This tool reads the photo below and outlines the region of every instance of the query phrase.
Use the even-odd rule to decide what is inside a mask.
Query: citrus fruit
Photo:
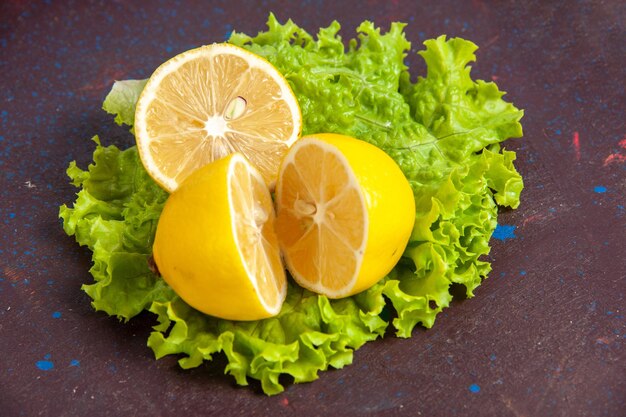
[[[411,187],[395,161],[377,147],[357,139],[336,134],[318,134],[301,138],[291,147],[282,163],[276,186],[276,231],[286,264],[294,279],[303,287],[331,298],[340,298],[361,292],[378,282],[394,267],[406,247],[415,219],[415,202]]]
[[[268,61],[242,48],[230,44],[222,43],[204,46],[181,53],[163,64],[152,74],[137,102],[134,128],[140,157],[149,174],[163,187],[170,192],[176,189],[188,175],[200,167],[234,152],[241,152],[259,171],[268,185],[273,186],[280,162],[287,149],[299,136],[302,123],[300,108],[288,82]]]
[[[159,220],[153,247],[154,260],[163,278],[185,302],[200,311],[218,317],[235,320],[255,320],[277,315],[286,296],[286,279],[274,227],[275,215],[270,193],[261,175],[240,153],[236,153],[204,166],[193,173],[169,196]]]

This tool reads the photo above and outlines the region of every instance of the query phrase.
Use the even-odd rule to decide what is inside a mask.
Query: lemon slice
[[[234,45],[223,43],[200,47],[180,54],[161,65],[151,76],[138,100],[135,117],[135,133],[140,157],[149,174],[165,189],[172,192],[196,169],[234,152],[241,152],[259,171],[268,185],[273,186],[281,159],[289,147],[299,136],[302,124],[301,112],[294,94],[285,78],[265,59]]]
[[[271,195],[262,177],[240,153],[235,153],[203,167],[193,173],[169,196],[159,220],[153,247],[153,256],[163,278],[185,302],[200,311],[218,317],[234,320],[257,320],[278,314],[286,295],[286,279],[274,227],[275,217]]]
[[[406,247],[415,219],[415,202],[411,187],[396,163],[379,148],[354,138],[335,134],[319,134],[302,138],[291,147],[282,164],[276,185],[277,235],[288,268],[295,280],[303,287],[331,298],[341,298],[360,292],[374,285],[394,267]]]

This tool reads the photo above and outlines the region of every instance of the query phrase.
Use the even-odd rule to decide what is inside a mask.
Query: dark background
[[[0,415],[34,415],[323,415],[373,415],[626,416],[626,323],[624,319],[626,144],[625,110],[626,4],[621,0],[601,1],[302,1],[286,2],[29,1],[1,0],[0,9]],[[480,46],[473,76],[496,81],[508,99],[524,110],[524,138],[508,141],[505,147],[517,151],[517,164],[526,184],[520,209],[500,213],[500,239],[492,239],[493,272],[470,300],[456,301],[439,316],[432,330],[416,329],[409,340],[390,337],[370,343],[355,353],[353,366],[323,373],[313,384],[289,385],[283,394],[266,398],[255,381],[248,388],[235,386],[232,377],[223,375],[223,357],[191,371],[180,370],[172,356],[156,362],[146,342],[154,318],[147,313],[126,324],[93,311],[80,285],[89,281],[90,254],[62,232],[57,206],[73,201],[75,191],[63,172],[71,159],[86,167],[94,147],[89,137],[98,133],[105,144],[132,145],[132,136],[99,108],[114,79],[145,78],[162,62],[185,49],[226,39],[233,29],[252,34],[264,29],[269,10],[282,21],[290,17],[312,32],[336,19],[342,23],[344,40],[353,37],[356,25],[368,18],[384,29],[393,21],[407,22],[406,34],[416,52],[424,40],[443,33],[468,38]],[[420,58],[408,57],[414,77],[425,70]]]

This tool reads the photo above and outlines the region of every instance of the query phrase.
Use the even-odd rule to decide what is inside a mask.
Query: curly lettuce
[[[155,314],[157,321],[147,343],[158,358],[171,354],[182,355],[179,364],[184,368],[194,367],[222,352],[228,360],[225,372],[231,374],[239,385],[247,385],[249,377],[260,381],[264,393],[275,394],[285,389],[278,378],[287,374],[295,383],[311,381],[329,367],[340,368],[352,362],[353,352],[365,343],[384,335],[390,315],[398,337],[409,337],[416,324],[431,328],[438,313],[451,303],[451,284],[461,284],[470,298],[492,267],[480,257],[490,252],[489,239],[496,226],[498,206],[518,207],[524,182],[514,166],[515,153],[501,149],[500,142],[523,135],[519,121],[524,113],[502,99],[503,94],[494,83],[471,79],[469,63],[475,60],[476,45],[466,40],[442,36],[425,42],[426,50],[419,52],[427,64],[427,74],[413,83],[404,60],[411,44],[405,39],[402,24],[394,23],[385,34],[368,21],[357,27],[358,37],[344,46],[337,21],[319,31],[315,38],[290,20],[282,25],[270,14],[268,30],[253,37],[234,32],[229,41],[268,59],[285,75],[299,101],[303,116],[303,133],[334,132],[352,135],[378,146],[394,158],[412,185],[416,202],[416,223],[404,256],[391,273],[371,289],[342,300],[329,300],[290,283],[287,298],[278,317],[252,322],[235,322],[207,316],[186,305],[149,266],[155,228],[167,195],[145,172],[134,147],[122,151],[114,146],[102,147],[97,137],[93,163],[84,171],[72,163],[66,172],[80,190],[72,207],[64,205],[59,209],[65,232],[92,251],[94,283],[83,285],[95,309],[127,321],[145,309]],[[135,105],[146,80],[116,81],[102,108],[115,116],[115,122],[133,127]]]

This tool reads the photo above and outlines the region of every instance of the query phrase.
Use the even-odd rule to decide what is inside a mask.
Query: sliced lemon
[[[415,203],[412,189],[397,164],[379,148],[357,139],[335,134],[319,134],[301,138],[291,147],[282,164],[276,185],[277,235],[288,268],[295,280],[303,287],[331,298],[341,298],[360,292],[372,286],[392,270],[406,247],[415,219]]]
[[[182,53],[162,64],[151,76],[138,100],[135,117],[135,134],[141,159],[149,174],[168,191],[174,191],[186,177],[200,167],[234,152],[241,152],[259,171],[268,185],[273,186],[281,159],[289,147],[299,136],[302,124],[301,112],[294,94],[285,78],[265,59],[234,45],[222,43],[204,46]]]
[[[240,153],[235,153],[203,167],[193,173],[168,197],[158,224],[153,249],[153,256],[163,278],[185,302],[200,311],[213,316],[234,320],[257,320],[278,314],[286,295],[286,279],[274,227],[275,217],[271,195],[262,177]]]

